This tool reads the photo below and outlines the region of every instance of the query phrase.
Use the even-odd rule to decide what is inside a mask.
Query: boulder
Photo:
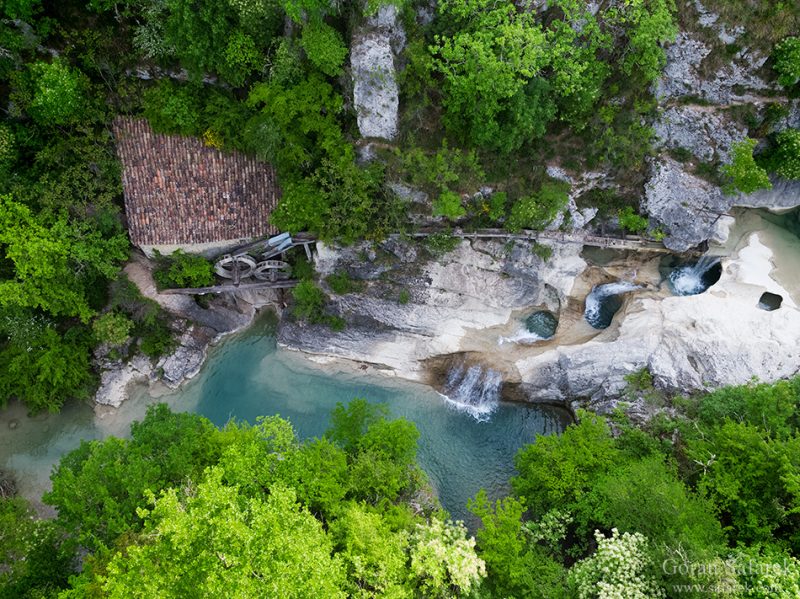
[[[762,190],[749,194],[740,194],[727,195],[717,186],[688,172],[683,165],[667,157],[662,157],[652,165],[651,177],[645,186],[645,197],[642,206],[649,216],[664,227],[667,236],[664,240],[665,247],[677,252],[684,252],[706,241],[714,243],[724,243],[731,223],[730,210],[735,207],[761,208],[781,212],[800,206],[800,181],[787,181],[774,177],[772,190]]]
[[[714,238],[719,220],[731,208],[732,198],[725,196],[719,187],[686,171],[681,164],[669,158],[663,157],[653,164],[651,176],[645,187],[644,210],[666,229],[667,237],[663,240],[666,247],[677,252],[686,251],[703,242]]]

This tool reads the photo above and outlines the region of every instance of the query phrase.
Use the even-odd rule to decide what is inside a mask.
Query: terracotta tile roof
[[[119,118],[114,121],[117,150],[123,169],[122,178],[126,212],[133,245],[194,244],[243,239],[275,234],[277,230],[267,222],[280,196],[274,169],[269,165],[239,153],[225,153],[205,145],[200,138],[155,134],[145,119]]]

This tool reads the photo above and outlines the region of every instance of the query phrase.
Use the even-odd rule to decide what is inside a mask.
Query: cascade
[[[610,325],[614,315],[623,304],[617,296],[642,287],[631,282],[619,281],[617,282],[604,284],[595,286],[587,297],[585,305],[584,317],[593,328],[600,329],[606,328]]]
[[[451,368],[448,373],[444,388],[444,396],[448,403],[457,409],[466,412],[479,421],[489,421],[491,414],[498,408],[502,381],[500,373],[491,369],[478,365],[468,366],[462,363]]]
[[[687,265],[679,267],[672,271],[669,276],[669,282],[672,289],[675,294],[680,296],[695,295],[703,292],[711,286],[719,278],[717,275],[716,280],[711,276],[716,266],[720,264],[720,258],[707,255],[703,255],[699,261],[692,265]]]

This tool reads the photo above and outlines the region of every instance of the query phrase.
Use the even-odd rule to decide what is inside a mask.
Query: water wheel
[[[264,281],[275,281],[279,279],[284,279],[289,278],[291,271],[291,267],[287,262],[276,260],[266,260],[258,263],[253,273],[253,275],[256,279]]]
[[[256,261],[247,254],[241,254],[232,256],[227,254],[215,263],[214,269],[216,274],[221,277],[227,279],[232,279],[236,285],[242,279],[252,276],[256,266]]]

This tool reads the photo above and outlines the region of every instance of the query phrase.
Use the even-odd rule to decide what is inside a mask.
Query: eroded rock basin
[[[471,363],[501,373],[505,389],[514,389],[513,398],[537,402],[612,401],[624,393],[625,376],[647,367],[659,387],[669,391],[689,392],[715,386],[744,383],[754,377],[767,381],[794,375],[800,367],[800,354],[795,341],[800,335],[798,267],[786,257],[800,253],[800,241],[792,233],[767,221],[754,211],[740,212],[724,246],[712,248],[708,261],[716,271],[694,295],[677,296],[674,284],[663,271],[662,256],[655,254],[581,252],[580,246],[556,245],[551,259],[543,262],[522,243],[512,249],[480,240],[464,241],[456,251],[422,267],[399,269],[385,259],[382,273],[363,293],[334,297],[335,309],[353,324],[339,337],[319,328],[284,323],[280,336],[281,343],[324,360],[349,359],[368,363],[375,369],[404,378],[431,383],[443,390],[443,375],[432,366],[444,357],[467,354]],[[616,297],[620,306],[605,328],[595,328],[586,320],[587,297],[594,288],[625,283],[626,289]],[[525,319],[537,311],[549,311],[559,320],[554,337],[543,339],[526,339]],[[360,268],[346,252],[324,250],[320,265],[323,273],[344,270],[358,278]],[[407,306],[386,300],[387,280],[413,290]],[[769,311],[757,307],[764,292],[782,297],[781,308]],[[684,258],[680,265],[697,265],[696,259]]]

